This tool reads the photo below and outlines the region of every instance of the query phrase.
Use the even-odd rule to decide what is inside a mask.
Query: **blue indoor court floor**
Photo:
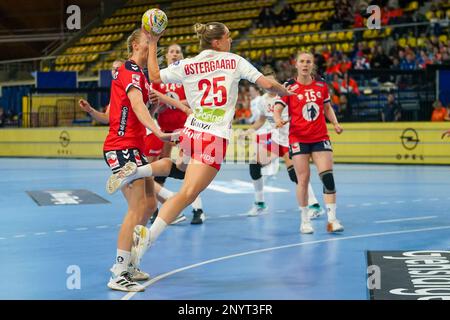
[[[126,208],[126,203],[120,192],[110,197],[105,190],[105,182],[110,173],[103,160],[20,159],[3,157],[0,161],[0,201],[1,205],[0,224],[0,271],[3,277],[0,299],[212,299],[360,299],[365,300],[369,298],[366,282],[366,250],[448,250],[450,242],[450,171],[448,166],[334,165],[335,179],[338,191],[338,217],[346,228],[342,234],[334,235],[326,233],[326,216],[313,221],[315,232],[312,236],[299,234],[299,214],[294,193],[295,189],[283,167],[275,178],[267,179],[266,201],[269,208],[268,214],[257,217],[244,216],[253,201],[252,187],[247,165],[225,164],[211,186],[201,194],[207,218],[203,225],[190,225],[191,211],[186,209],[188,220],[178,225],[168,227],[143,259],[141,268],[152,275],[145,293],[129,294],[110,290],[106,285],[110,275],[109,270],[115,258],[117,233]],[[40,206],[28,195],[27,191],[87,189],[111,203],[68,205]],[[68,284],[73,266],[80,269],[80,289],[68,289]],[[313,168],[312,185],[322,205],[320,182]],[[166,186],[175,192],[181,182],[168,179]]]

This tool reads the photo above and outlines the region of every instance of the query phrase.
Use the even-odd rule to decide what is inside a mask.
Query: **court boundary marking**
[[[341,237],[310,241],[291,244],[243,252],[207,260],[202,262],[197,263],[173,270],[157,276],[146,282],[142,285],[146,288],[157,282],[170,276],[181,272],[199,267],[205,265],[221,261],[244,256],[266,252],[289,248],[336,241],[350,240],[354,239],[401,234],[441,230],[450,229],[450,225],[445,226],[416,229],[393,231],[387,232],[373,233]],[[119,300],[129,300],[139,292],[129,292]]]

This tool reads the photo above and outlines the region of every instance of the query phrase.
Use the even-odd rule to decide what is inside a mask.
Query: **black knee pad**
[[[185,172],[178,169],[175,163],[172,163],[172,166],[170,171],[169,176],[170,177],[177,179],[183,180],[185,176]]]
[[[327,170],[329,171],[325,171],[319,174],[321,180],[323,184],[323,193],[328,194],[332,194],[336,193],[335,184],[332,170]]]
[[[167,178],[168,177],[154,177],[154,181],[162,185],[164,184]]]
[[[290,180],[296,184],[298,184],[298,182],[296,174],[294,167],[295,166],[289,166],[287,169]]]
[[[249,167],[250,175],[253,180],[257,180],[261,178],[262,177],[261,170],[262,167],[261,164],[257,163],[253,164],[253,163],[249,165]]]

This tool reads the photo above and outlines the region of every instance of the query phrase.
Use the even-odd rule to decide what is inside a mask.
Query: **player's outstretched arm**
[[[160,76],[160,71],[157,59],[157,44],[159,40],[163,33],[159,34],[160,35],[155,35],[146,31],[145,29],[142,29],[149,41],[149,47],[147,64],[149,77],[151,82],[157,84],[158,84],[162,82]]]
[[[280,96],[286,96],[294,94],[281,84],[274,80],[268,78],[264,76],[260,76],[256,81],[256,84],[265,90],[271,93],[276,94]]]
[[[90,114],[94,120],[100,123],[107,124],[109,124],[109,104],[107,107],[106,112],[100,112],[93,108],[92,107],[89,103],[89,102],[83,99],[79,99],[79,105],[81,109]]]
[[[127,94],[134,112],[139,120],[144,126],[150,130],[160,139],[168,142],[172,141],[172,134],[167,134],[162,132],[151,117],[149,112],[145,104],[144,104],[142,95],[141,91],[135,88],[131,88]]]

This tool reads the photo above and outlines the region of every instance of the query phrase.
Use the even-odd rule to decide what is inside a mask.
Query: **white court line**
[[[379,202],[380,205],[385,205],[389,204],[389,202],[383,201],[384,202]]]
[[[284,210],[280,209],[281,210],[276,210],[276,212],[283,213],[281,212],[285,212],[288,210]]]
[[[40,235],[44,235],[48,233],[46,232],[36,232],[38,233],[34,233],[34,235],[39,236]]]
[[[55,233],[64,233],[68,231],[66,230],[59,230],[55,231]]]
[[[363,203],[362,206],[372,206],[372,203]]]
[[[14,238],[23,238],[27,236],[24,234],[20,234],[22,235],[15,235]]]
[[[86,227],[78,227],[80,228],[76,228],[73,230],[80,231],[84,231],[89,229]]]
[[[349,204],[345,206],[349,207],[356,207],[356,205],[354,204]]]
[[[96,226],[97,229],[104,229],[110,227],[107,225],[99,225],[101,226]]]
[[[405,201],[401,200],[396,201],[394,202],[400,204],[401,203],[405,203]]]
[[[243,256],[266,252],[288,248],[304,246],[314,244],[354,239],[363,238],[375,237],[400,234],[439,230],[450,229],[450,225],[445,226],[417,229],[406,230],[387,232],[366,234],[343,237],[338,237],[306,242],[297,243],[263,249],[249,251],[217,258],[208,260],[177,269],[171,271],[160,275],[142,284],[145,288],[159,281],[172,275],[208,264]],[[130,292],[121,298],[121,300],[129,300],[138,292]]]
[[[6,240],[6,238],[2,237],[0,237],[0,240]]]
[[[412,200],[412,202],[420,202],[424,200],[421,199],[416,199]]]
[[[421,220],[432,219],[438,217],[436,216],[424,216],[422,217],[407,218],[397,219],[383,220],[375,221],[375,223],[386,223],[397,222],[408,221]]]

